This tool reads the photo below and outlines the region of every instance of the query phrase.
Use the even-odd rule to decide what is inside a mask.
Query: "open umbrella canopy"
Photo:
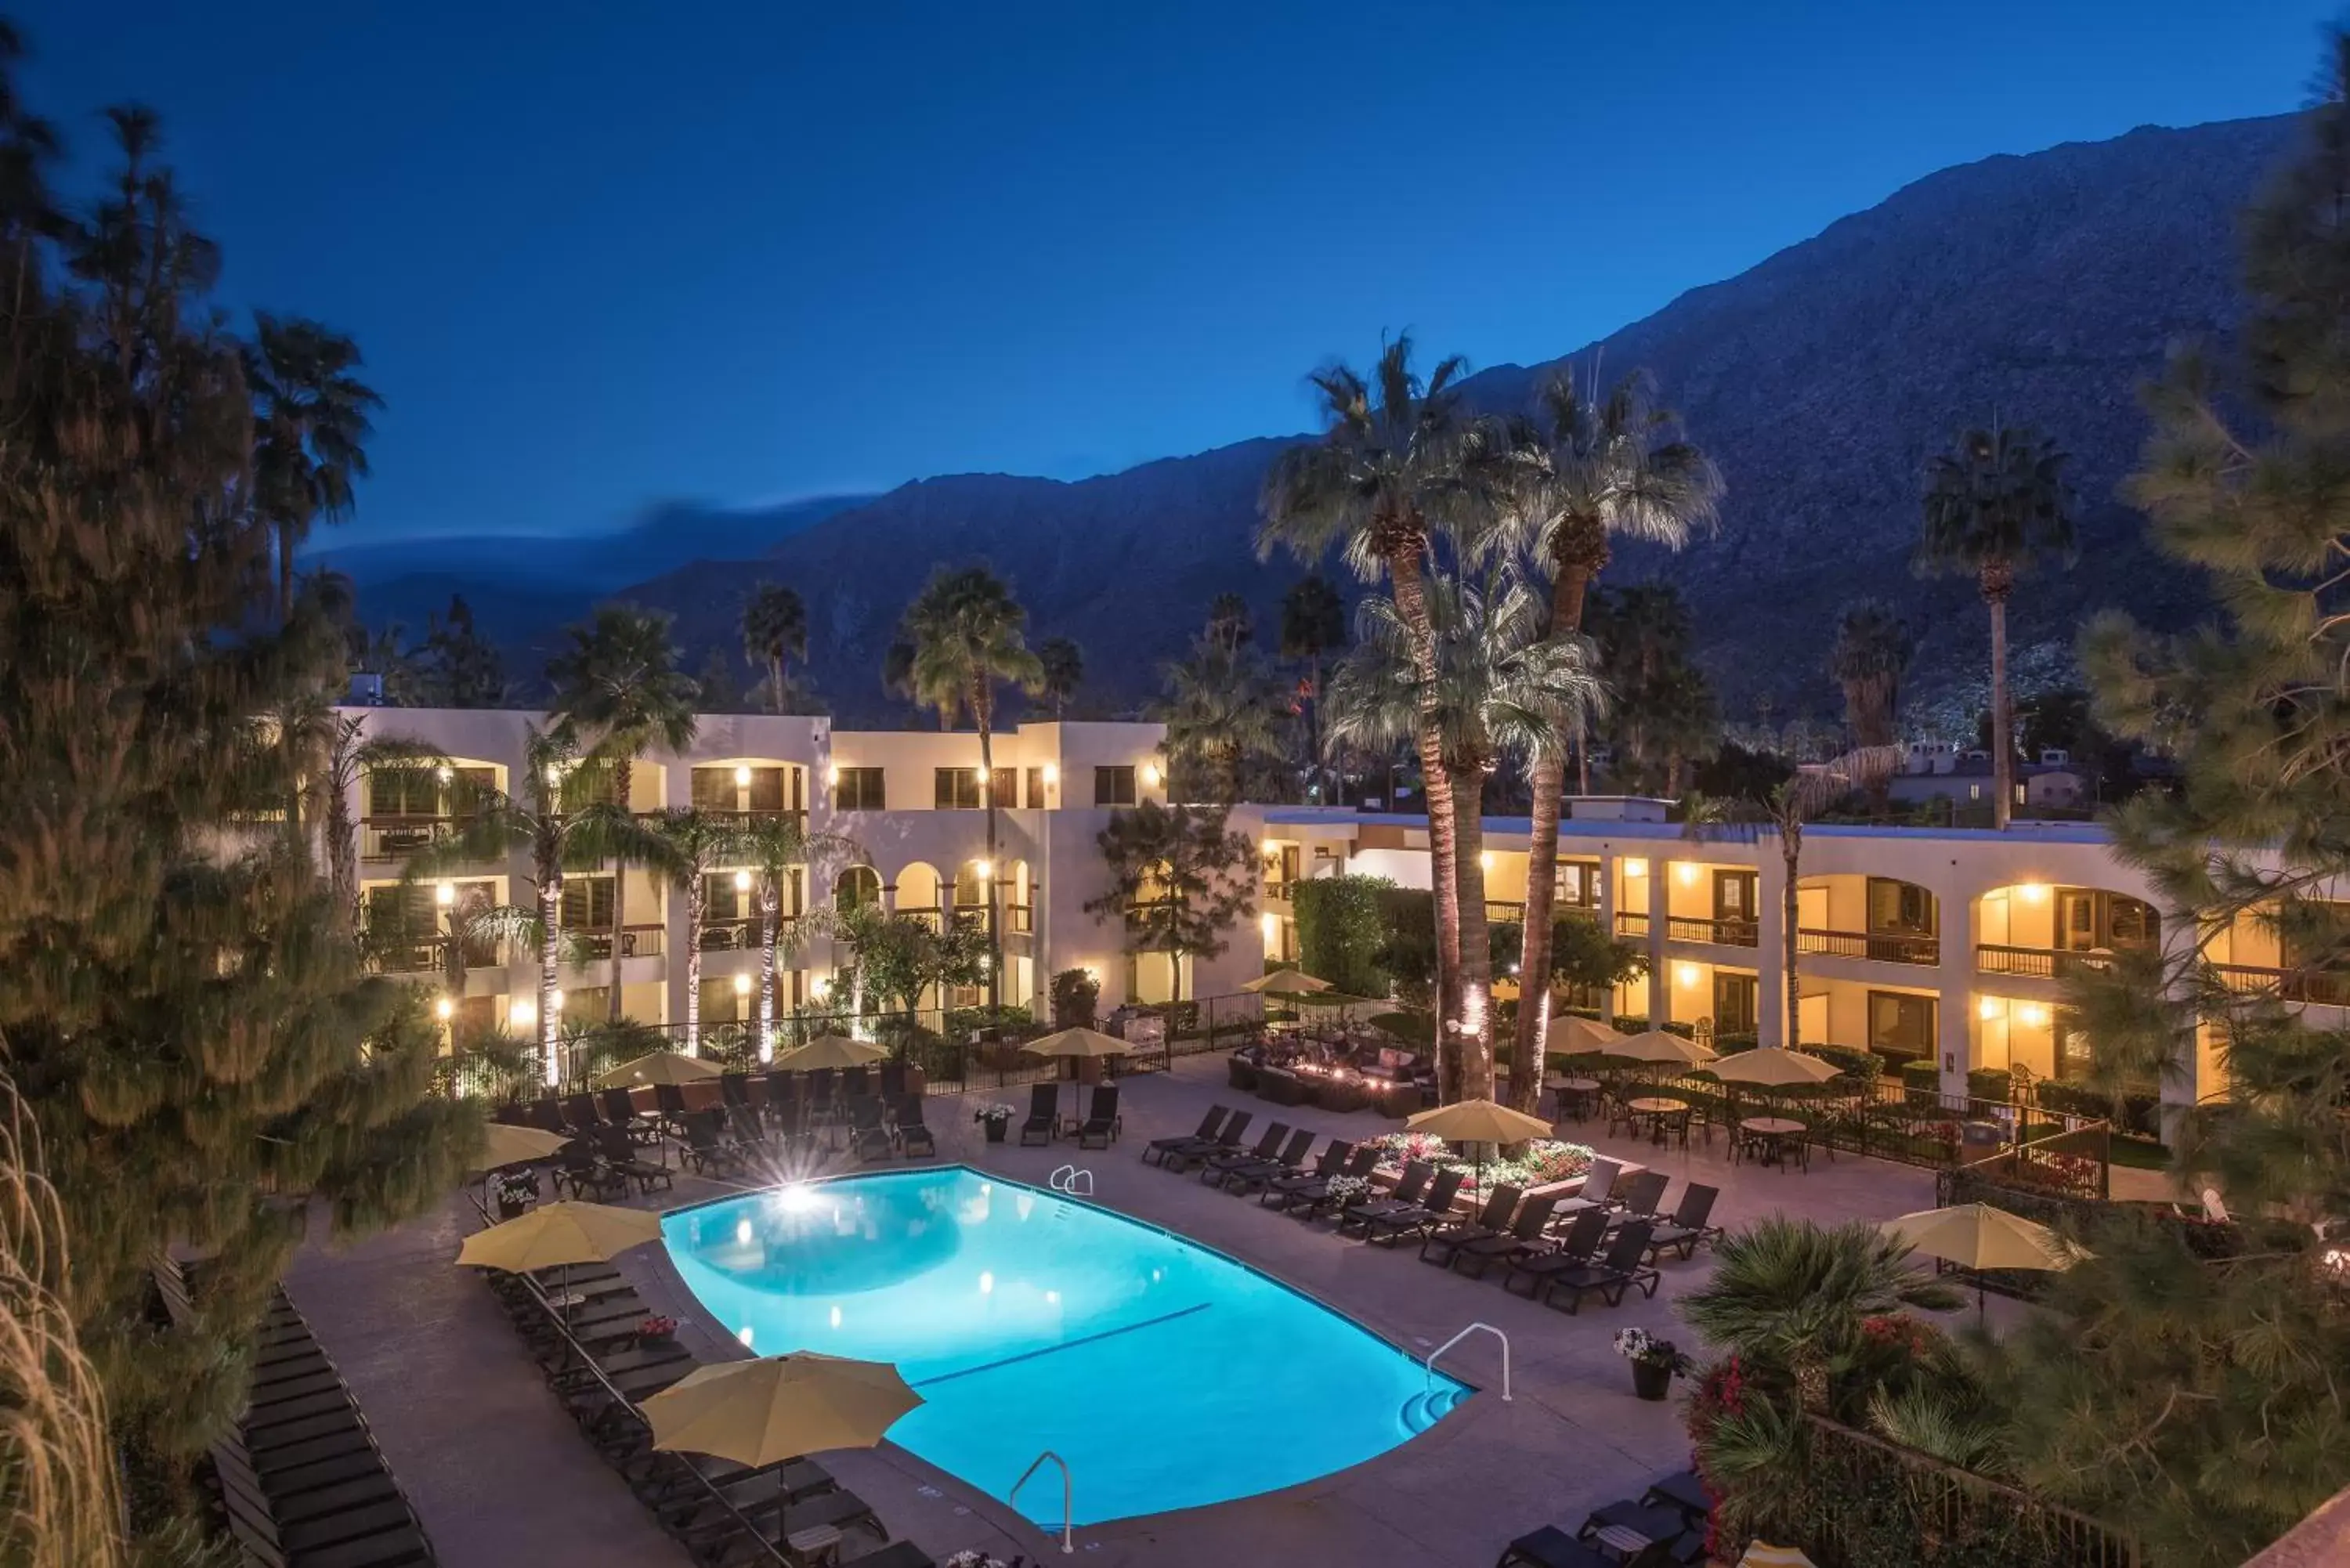
[[[1798,1548],[1775,1546],[1758,1541],[1752,1543],[1739,1562],[1738,1568],[1816,1568],[1812,1559]]]
[[[494,1170],[511,1165],[552,1158],[570,1141],[567,1136],[534,1127],[492,1122],[486,1128],[483,1153],[475,1167],[482,1170]]]
[[[769,1065],[777,1070],[797,1072],[865,1065],[886,1059],[889,1052],[881,1045],[827,1033],[816,1037],[804,1045],[776,1057]]]
[[[1456,1143],[1514,1143],[1535,1137],[1550,1137],[1554,1129],[1550,1123],[1485,1099],[1471,1099],[1423,1111],[1407,1119],[1407,1130],[1431,1135]]]
[[[1089,1028],[1080,1026],[1061,1031],[1028,1043],[1021,1047],[1022,1054],[1044,1057],[1107,1057],[1126,1054],[1132,1049],[1127,1042]]]
[[[1742,1083],[1768,1087],[1787,1087],[1822,1084],[1836,1076],[1840,1069],[1821,1058],[1774,1046],[1749,1050],[1707,1063],[1706,1069],[1724,1083]]]
[[[645,1401],[641,1407],[657,1449],[710,1454],[754,1468],[822,1450],[874,1447],[896,1420],[923,1402],[893,1366],[803,1353],[703,1366]]]
[[[1910,1213],[1883,1223],[1879,1230],[1888,1238],[1907,1243],[1921,1254],[1975,1270],[2014,1269],[2063,1272],[2088,1254],[2051,1230],[1989,1205],[1975,1203]]]
[[[660,1219],[656,1213],[580,1201],[549,1202],[464,1239],[457,1262],[460,1265],[492,1268],[517,1273],[576,1263],[609,1261],[619,1253],[660,1238]]]
[[[1622,1033],[1605,1023],[1578,1016],[1568,1016],[1556,1020],[1552,1025],[1546,1046],[1548,1054],[1568,1056],[1613,1054],[1615,1046],[1627,1038]]]
[[[627,1087],[643,1085],[681,1085],[720,1077],[722,1070],[714,1062],[666,1050],[650,1053],[613,1067],[599,1075],[596,1081],[598,1087]]]
[[[1715,1055],[1710,1048],[1695,1041],[1659,1030],[1650,1030],[1618,1040],[1605,1048],[1605,1055],[1648,1064],[1685,1066],[1713,1063]]]
[[[1303,995],[1332,990],[1331,982],[1307,975],[1295,969],[1285,968],[1242,983],[1240,990],[1250,993]]]

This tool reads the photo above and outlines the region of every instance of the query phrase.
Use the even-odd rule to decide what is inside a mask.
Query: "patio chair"
[[[1270,1159],[1255,1161],[1227,1170],[1222,1182],[1224,1191],[1243,1197],[1270,1181],[1295,1175],[1302,1170],[1315,1137],[1311,1129],[1300,1128],[1293,1132],[1286,1146]]]
[[[1511,1542],[1498,1560],[1495,1568],[1627,1568],[1627,1562],[1578,1541],[1556,1525],[1544,1525]],[[1661,1559],[1646,1554],[1628,1561],[1643,1568],[1650,1568]]]
[[[743,1148],[725,1134],[720,1110],[715,1108],[690,1114],[683,1121],[684,1145],[681,1156],[699,1173],[705,1175],[715,1169],[742,1174],[747,1170]]]
[[[1646,1506],[1669,1505],[1679,1511],[1686,1529],[1701,1530],[1711,1516],[1712,1499],[1695,1470],[1683,1470],[1660,1478],[1649,1486],[1639,1500]]]
[[[805,1074],[801,1096],[807,1123],[811,1126],[826,1121],[837,1112],[835,1072],[830,1068],[816,1068]]]
[[[797,1130],[806,1109],[799,1075],[770,1069],[764,1075],[766,1092],[766,1111],[770,1123],[787,1133]]]
[[[1405,1163],[1395,1188],[1386,1197],[1364,1199],[1343,1207],[1336,1228],[1340,1234],[1363,1231],[1373,1219],[1402,1209],[1416,1208],[1436,1172],[1432,1161],[1409,1160]]]
[[[1314,1172],[1270,1179],[1264,1183],[1260,1200],[1261,1206],[1288,1207],[1293,1195],[1340,1173],[1352,1156],[1356,1146],[1349,1140],[1334,1138],[1318,1158]]]
[[[886,1103],[894,1104],[900,1103],[907,1092],[907,1067],[905,1062],[892,1061],[881,1064],[878,1070],[880,1095]]]
[[[1515,1294],[1514,1281],[1522,1277],[1528,1279],[1527,1300],[1540,1300],[1552,1279],[1568,1270],[1587,1265],[1606,1238],[1609,1217],[1603,1211],[1591,1209],[1575,1217],[1564,1233],[1555,1239],[1549,1250],[1514,1255],[1503,1282],[1504,1290]]]
[[[1457,1250],[1472,1241],[1486,1240],[1503,1234],[1524,1190],[1519,1185],[1504,1184],[1494,1189],[1488,1196],[1475,1218],[1471,1222],[1444,1226],[1432,1230],[1424,1237],[1419,1258],[1448,1269]],[[1430,1259],[1430,1249],[1440,1249],[1440,1256]]]
[[[567,1130],[584,1136],[601,1124],[602,1119],[594,1095],[583,1092],[564,1096],[559,1103],[561,1116]]]
[[[1423,1202],[1373,1216],[1363,1229],[1364,1241],[1393,1248],[1406,1236],[1417,1232],[1422,1234],[1451,1219],[1452,1205],[1468,1176],[1458,1168],[1438,1171]]]
[[[1570,1219],[1588,1210],[1611,1208],[1610,1194],[1615,1179],[1623,1168],[1621,1162],[1603,1157],[1594,1158],[1578,1195],[1563,1199],[1556,1207],[1557,1217]]]
[[[622,1130],[634,1144],[644,1145],[658,1142],[660,1134],[657,1119],[644,1116],[636,1108],[630,1091],[625,1087],[616,1085],[601,1091],[601,1104],[605,1122]]]
[[[1230,1172],[1253,1164],[1272,1160],[1292,1129],[1285,1122],[1271,1122],[1253,1149],[1231,1148],[1209,1156],[1201,1162],[1201,1181],[1205,1184],[1222,1185]]]
[[[895,1134],[901,1154],[907,1158],[935,1157],[937,1149],[933,1135],[924,1121],[924,1095],[907,1093],[900,1096],[896,1115]]]
[[[1098,1147],[1106,1150],[1122,1129],[1122,1121],[1118,1109],[1119,1090],[1117,1085],[1095,1085],[1092,1091],[1087,1120],[1077,1130],[1078,1148]]]
[[[558,1192],[567,1184],[574,1198],[591,1197],[600,1199],[627,1195],[629,1179],[607,1166],[583,1139],[576,1139],[558,1152],[556,1164],[550,1177]]]
[[[1338,1178],[1367,1181],[1377,1166],[1379,1151],[1368,1144],[1357,1145],[1336,1177],[1322,1177],[1313,1185],[1291,1194],[1284,1210],[1303,1222],[1310,1222],[1343,1201],[1334,1185]]]
[[[1509,1231],[1501,1235],[1468,1241],[1454,1249],[1451,1267],[1460,1272],[1464,1262],[1474,1262],[1475,1268],[1469,1277],[1482,1279],[1493,1262],[1506,1262],[1544,1250],[1540,1241],[1557,1200],[1554,1194],[1529,1199],[1520,1206]]]
[[[1240,1110],[1228,1116],[1217,1137],[1203,1145],[1195,1145],[1169,1151],[1160,1161],[1163,1168],[1178,1172],[1188,1170],[1193,1165],[1212,1156],[1236,1147],[1253,1118],[1253,1113]]]
[[[681,1086],[671,1084],[659,1084],[654,1085],[656,1103],[663,1130],[672,1137],[682,1137],[689,1113]]]
[[[1654,1220],[1670,1179],[1669,1173],[1656,1170],[1643,1170],[1625,1177],[1609,1194],[1608,1205],[1618,1220]]]
[[[1161,1163],[1170,1151],[1182,1147],[1212,1142],[1220,1129],[1222,1122],[1231,1114],[1228,1107],[1214,1104],[1203,1116],[1195,1134],[1158,1138],[1148,1143],[1141,1156],[1143,1163],[1153,1163],[1152,1155],[1157,1152]]]
[[[640,1193],[650,1194],[656,1183],[664,1188],[673,1187],[672,1171],[666,1166],[643,1160],[639,1155],[639,1146],[631,1142],[627,1128],[619,1126],[606,1125],[598,1128],[595,1136],[597,1150],[609,1169],[623,1179],[635,1181]]]
[[[1032,1085],[1030,1110],[1020,1129],[1018,1143],[1022,1147],[1042,1147],[1049,1145],[1055,1137],[1057,1120],[1058,1084],[1048,1082]]]
[[[1690,1260],[1700,1241],[1710,1243],[1721,1233],[1721,1228],[1710,1223],[1711,1210],[1719,1195],[1716,1188],[1692,1182],[1684,1187],[1679,1204],[1671,1216],[1659,1221],[1653,1229],[1648,1262],[1654,1262],[1664,1251],[1676,1249],[1684,1261]]]
[[[1648,1247],[1651,1229],[1648,1222],[1633,1222],[1617,1231],[1605,1253],[1597,1262],[1562,1270],[1551,1276],[1543,1300],[1555,1307],[1561,1291],[1568,1294],[1567,1313],[1577,1314],[1585,1294],[1598,1293],[1610,1307],[1619,1304],[1628,1290],[1637,1284],[1651,1298],[1661,1280],[1659,1272],[1641,1263]]]
[[[568,1132],[556,1098],[551,1095],[545,1095],[531,1101],[525,1109],[526,1124],[542,1130],[561,1134]]]
[[[883,1124],[884,1105],[877,1096],[858,1096],[848,1102],[851,1123],[851,1148],[854,1158],[861,1164],[889,1158],[892,1147],[891,1137]]]
[[[868,1070],[860,1064],[841,1069],[839,1094],[846,1100],[853,1102],[856,1098],[868,1093]]]

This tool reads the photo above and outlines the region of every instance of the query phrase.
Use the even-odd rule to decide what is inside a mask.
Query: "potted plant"
[[[991,1104],[979,1107],[974,1113],[974,1120],[983,1125],[986,1143],[1000,1144],[1005,1140],[1006,1131],[1014,1113],[1010,1106],[1000,1104]]]
[[[1642,1400],[1660,1402],[1668,1397],[1672,1376],[1688,1369],[1688,1360],[1670,1341],[1659,1339],[1638,1327],[1629,1327],[1619,1330],[1613,1340],[1617,1352],[1631,1363],[1635,1395]]]
[[[636,1341],[640,1347],[667,1348],[674,1345],[678,1324],[676,1318],[659,1314],[648,1316],[639,1324],[636,1333]]]
[[[500,1173],[495,1179],[493,1192],[496,1210],[501,1220],[511,1220],[521,1216],[540,1193],[537,1177],[531,1171]]]

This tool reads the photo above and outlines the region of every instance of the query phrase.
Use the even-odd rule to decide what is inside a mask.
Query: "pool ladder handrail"
[[[1511,1354],[1508,1337],[1503,1331],[1480,1320],[1468,1324],[1425,1357],[1425,1369],[1432,1386],[1433,1368],[1438,1358],[1472,1334],[1481,1331],[1491,1334],[1501,1342],[1503,1376],[1502,1397],[1503,1402],[1511,1402]]]
[[[1048,1186],[1051,1189],[1073,1196],[1094,1196],[1095,1183],[1091,1170],[1070,1164],[1064,1164],[1054,1170],[1048,1178]],[[1076,1185],[1081,1177],[1085,1184],[1082,1193]]]
[[[1006,1505],[1014,1504],[1020,1490],[1048,1459],[1061,1470],[1064,1485],[1064,1521],[1061,1532],[1063,1537],[1062,1552],[1066,1554],[1073,1553],[1073,1481],[1069,1468],[1066,1461],[1053,1450],[1046,1449],[1038,1456],[1023,1473],[1006,1496]]]

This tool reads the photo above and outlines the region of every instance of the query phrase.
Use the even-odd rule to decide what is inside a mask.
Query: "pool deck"
[[[1042,1186],[1056,1166],[1074,1161],[1094,1171],[1097,1201],[1215,1247],[1305,1291],[1419,1355],[1475,1321],[1500,1327],[1510,1340],[1513,1399],[1500,1398],[1500,1346],[1487,1334],[1461,1343],[1442,1366],[1483,1390],[1426,1434],[1361,1466],[1279,1494],[1076,1531],[1076,1550],[1099,1568],[1216,1562],[1336,1568],[1389,1563],[1485,1568],[1513,1537],[1549,1521],[1573,1529],[1589,1511],[1687,1463],[1678,1405],[1637,1401],[1611,1340],[1633,1324],[1692,1346],[1673,1303],[1710,1273],[1709,1253],[1665,1263],[1659,1296],[1566,1314],[1416,1261],[1412,1249],[1373,1249],[1139,1161],[1150,1137],[1191,1133],[1211,1101],[1248,1106],[1257,1131],[1274,1116],[1323,1136],[1367,1136],[1397,1124],[1233,1096],[1218,1055],[1125,1083],[1123,1138],[1107,1152],[985,1145],[962,1101],[938,1097],[928,1107],[941,1157]],[[473,1220],[462,1199],[439,1214],[343,1251],[307,1250],[286,1284],[346,1376],[448,1568],[497,1568],[542,1562],[575,1568],[633,1568],[689,1561],[562,1415],[483,1284],[449,1262]],[[1671,1174],[1674,1202],[1686,1179],[1720,1187],[1714,1221],[1734,1228],[1775,1211],[1827,1221],[1883,1219],[1933,1204],[1931,1173],[1871,1159],[1814,1158],[1808,1172],[1729,1164],[1726,1147],[1669,1150],[1564,1123],[1560,1135]],[[938,1559],[966,1546],[1050,1562],[1059,1547],[995,1502],[900,1450],[823,1455],[833,1473],[873,1504],[897,1538],[912,1538]],[[701,1316],[657,1248],[621,1260],[652,1302],[673,1302],[684,1340],[708,1358],[743,1352]],[[1137,1433],[1137,1441],[1205,1445],[1281,1441],[1276,1428],[1253,1434]],[[659,1208],[723,1196],[734,1188],[681,1176]],[[1042,1482],[1023,1511],[1057,1509]]]

